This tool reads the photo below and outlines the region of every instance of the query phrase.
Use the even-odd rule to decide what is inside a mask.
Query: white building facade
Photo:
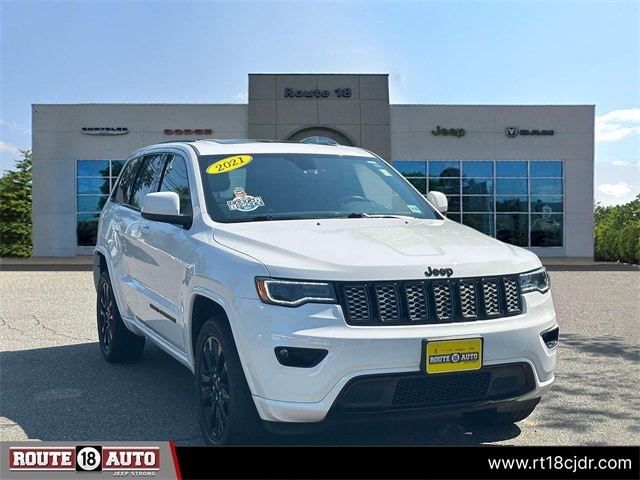
[[[594,193],[593,189],[595,105],[390,105],[387,74],[250,74],[248,104],[37,104],[32,106],[33,192],[33,257],[69,257],[91,254],[100,210],[126,157],[136,149],[150,144],[191,138],[253,138],[294,141],[331,141],[370,149],[392,164],[424,194],[431,190],[442,190],[449,199],[449,217],[509,243],[525,247],[544,257],[593,258]]]

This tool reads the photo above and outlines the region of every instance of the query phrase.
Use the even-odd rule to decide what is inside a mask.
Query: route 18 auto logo
[[[160,467],[160,460],[159,447],[130,447],[87,445],[79,445],[67,447],[10,447],[9,452],[9,470],[14,471],[57,471],[96,472],[108,471],[113,472],[113,476],[155,476]]]

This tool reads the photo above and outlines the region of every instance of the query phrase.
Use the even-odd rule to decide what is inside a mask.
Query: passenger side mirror
[[[448,201],[446,196],[442,192],[436,191],[430,191],[426,196],[427,201],[433,205],[440,213],[445,214],[448,209]]]
[[[192,215],[184,215],[180,213],[180,200],[179,195],[175,192],[154,192],[146,195],[143,199],[141,213],[142,217],[149,220],[181,225],[188,228],[192,222]]]

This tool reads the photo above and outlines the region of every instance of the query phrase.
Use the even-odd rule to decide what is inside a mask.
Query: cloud
[[[30,134],[31,132],[30,128],[26,128],[26,127],[16,122],[0,119],[0,126],[5,129],[9,131],[17,132],[23,134]]]
[[[595,142],[614,142],[631,135],[640,134],[640,108],[633,108],[622,110],[616,110],[595,118]]]
[[[640,161],[635,163],[627,161],[612,161],[611,164],[613,166],[629,167],[628,166],[640,167]]]
[[[248,93],[239,93],[234,96],[234,99],[236,99],[243,103],[247,103],[248,101]]]
[[[610,195],[619,198],[623,197],[629,193],[632,190],[633,186],[628,184],[624,182],[619,182],[615,184],[602,184],[597,187],[598,191],[606,195]]]
[[[0,142],[0,153],[5,154],[19,155],[20,153],[20,148],[14,145],[1,141]]]

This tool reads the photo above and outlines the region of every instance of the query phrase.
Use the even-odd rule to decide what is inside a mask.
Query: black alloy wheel
[[[228,372],[224,353],[219,342],[214,337],[208,337],[204,345],[200,357],[200,373],[199,377],[202,411],[204,418],[205,427],[214,443],[220,443],[228,426],[229,420],[229,401],[230,401]]]
[[[108,362],[116,363],[139,360],[143,353],[146,339],[142,336],[137,335],[130,331],[124,324],[118,308],[109,276],[108,271],[103,271],[100,276],[97,289],[97,324],[99,343],[102,354]]]
[[[224,323],[209,319],[202,327],[196,344],[194,380],[199,422],[206,443],[212,445],[235,445],[255,443],[261,439],[264,431],[254,404],[229,327]]]

